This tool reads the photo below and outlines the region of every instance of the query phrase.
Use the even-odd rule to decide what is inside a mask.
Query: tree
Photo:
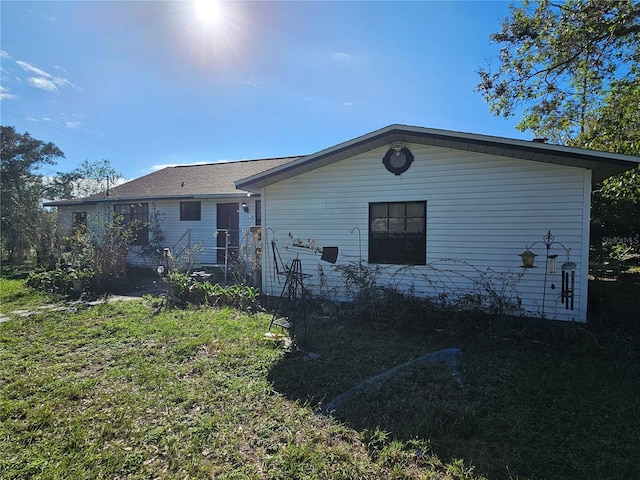
[[[594,241],[604,238],[619,240],[611,243],[610,248],[619,245],[618,249],[623,251],[640,250],[638,239],[640,232],[640,167],[606,179],[600,183],[593,192],[592,203],[592,237],[594,246],[600,247],[602,242]],[[599,150],[606,150],[635,155],[640,154],[640,89],[624,82],[615,85],[605,103],[599,110],[594,128],[579,139],[584,146]]]
[[[482,68],[478,71],[481,80],[477,88],[483,95],[495,115],[509,117],[521,111],[523,117],[517,128],[523,131],[532,130],[535,135],[545,136],[558,143],[568,143],[589,132],[597,118],[599,112],[617,86],[627,85],[631,88],[617,88],[618,94],[628,94],[640,86],[638,76],[640,60],[640,4],[629,0],[568,0],[561,4],[545,0],[537,2],[526,0],[520,7],[511,6],[511,16],[504,20],[500,31],[491,35],[490,40],[502,44],[499,56],[500,66],[496,72]]]
[[[494,115],[506,117],[522,115],[517,128],[523,131],[530,130],[535,136],[547,138],[556,143],[634,155],[640,155],[640,22],[640,2],[629,0],[569,0],[559,3],[547,0],[533,1],[525,0],[520,7],[511,6],[511,15],[503,21],[500,31],[491,35],[490,40],[501,44],[498,70],[479,68],[480,82],[476,88],[484,97]],[[636,169],[604,181],[594,189],[592,217],[595,234],[626,237],[640,232],[640,171]]]
[[[48,143],[32,138],[28,133],[18,134],[13,127],[1,126],[0,174],[1,188],[1,208],[0,223],[2,243],[10,261],[23,258],[29,254],[38,237],[38,228],[41,218],[42,209],[40,205],[45,188],[41,176],[36,170],[45,165],[52,165],[56,163],[56,159],[65,157],[63,153],[54,143]]]
[[[80,166],[68,173],[59,172],[52,182],[49,187],[49,193],[52,198],[60,199],[83,198],[106,191],[111,187],[120,183],[124,180],[124,176],[115,170],[111,164],[109,159],[103,159],[99,161],[93,161],[85,160]]]

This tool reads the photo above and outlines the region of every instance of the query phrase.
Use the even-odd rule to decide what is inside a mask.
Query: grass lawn
[[[547,322],[490,319],[459,314],[424,319],[420,328],[347,321],[314,324],[299,333],[300,347],[321,356],[313,361],[301,354],[286,354],[263,338],[270,317],[224,309],[167,310],[154,315],[149,305],[136,301],[101,305],[76,311],[50,311],[24,318],[15,316],[0,327],[0,478],[270,478],[295,479],[299,478],[554,479],[640,479],[640,367],[637,336],[627,330],[610,330]],[[456,372],[444,364],[416,364],[351,396],[328,417],[314,414],[319,407],[365,380],[424,354],[450,347],[461,349]],[[49,300],[23,289],[20,281],[0,279],[0,313],[32,308]]]

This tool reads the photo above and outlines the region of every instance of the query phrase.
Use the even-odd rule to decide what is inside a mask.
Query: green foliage
[[[602,238],[621,237],[625,238],[640,235],[640,165],[639,167],[606,179],[595,188],[592,197],[592,247],[602,256],[606,256],[606,245],[602,245]],[[640,156],[640,85],[623,82],[616,82],[605,104],[600,110],[592,129],[576,142],[590,148]],[[640,254],[640,244],[625,245],[626,253]]]
[[[136,222],[123,223],[117,215],[113,214],[106,217],[102,224],[91,229],[83,228],[78,229],[71,236],[64,238],[64,251],[59,260],[64,267],[57,270],[68,270],[72,272],[91,272],[91,282],[85,282],[84,287],[94,294],[99,294],[113,291],[117,284],[125,278],[126,274],[128,249],[134,237],[137,226]],[[67,290],[63,289],[59,292],[64,294]]]
[[[80,166],[70,172],[60,172],[54,177],[51,185],[49,186],[51,199],[60,199],[83,198],[106,191],[111,187],[123,181],[125,177],[113,168],[109,159],[103,159],[99,161],[84,160]]]
[[[148,244],[136,247],[135,251],[138,256],[142,258],[146,265],[156,269],[157,265],[162,265],[164,260],[164,241],[165,237],[161,227],[164,214],[159,210],[154,202],[151,203],[151,212],[149,220],[147,224],[149,235],[149,239]]]
[[[126,275],[127,257],[130,245],[135,237],[138,226],[137,222],[123,223],[118,216],[112,213],[97,230],[90,230],[90,235],[82,237],[86,242],[91,241],[93,250],[93,258],[90,265],[95,273],[95,283],[98,294],[113,291],[116,283]],[[91,247],[85,244],[87,249]]]
[[[522,130],[532,130],[535,135],[549,137],[555,142],[566,143],[587,132],[602,113],[603,106],[611,104],[610,92],[617,94],[617,99],[624,98],[639,87],[638,74],[640,43],[640,4],[629,0],[612,1],[596,0],[567,0],[560,4],[545,0],[524,2],[511,8],[511,15],[503,21],[501,30],[491,35],[491,40],[501,45],[498,71],[480,68],[479,73],[481,81],[477,88],[489,104],[493,114],[506,117],[522,113],[522,119],[518,127]],[[615,89],[616,85],[630,87]],[[624,104],[632,105],[625,99]]]
[[[35,226],[36,230],[36,236],[34,244],[34,248],[36,252],[36,260],[37,264],[45,268],[53,268],[59,257],[59,247],[56,236],[57,226],[57,216],[56,212],[40,210],[37,216],[37,222]]]
[[[594,251],[602,257],[606,257],[609,250],[606,239],[617,238],[633,240],[629,242],[623,242],[618,245],[610,245],[616,248],[623,248],[628,253],[640,254],[640,242],[636,241],[640,233],[640,167],[618,175],[607,179],[601,183],[598,189],[594,190],[592,201],[591,220],[592,224],[591,245]]]
[[[219,284],[214,284],[204,281],[199,281],[184,273],[173,271],[167,277],[168,286],[167,301],[168,306],[175,306],[184,307],[188,305],[208,305],[220,307],[233,307],[245,311],[255,311],[259,309],[259,290],[253,287],[245,285],[233,284],[225,287]]]
[[[393,289],[387,289],[378,285],[378,279],[381,273],[381,268],[377,265],[370,265],[360,261],[358,262],[350,262],[343,264],[336,264],[332,267],[340,273],[346,292],[351,298],[350,302],[343,305],[342,313],[348,316],[352,315],[359,318],[368,318],[375,320],[383,316],[384,306],[387,302],[385,300],[385,293],[389,294],[393,293]]]
[[[9,261],[22,260],[30,255],[32,247],[37,243],[39,236],[39,224],[42,212],[40,204],[45,190],[41,176],[36,170],[42,166],[55,164],[57,159],[65,155],[52,143],[48,143],[32,138],[28,133],[18,134],[13,127],[1,126],[0,172],[0,202],[2,209],[0,220],[0,233],[3,251],[8,257]]]
[[[640,108],[640,86],[637,79],[639,75],[637,67],[635,74],[636,81],[625,79],[612,82],[609,92],[595,113],[594,118],[589,121],[588,128],[573,142],[577,145],[597,150],[608,151],[632,155],[640,155]],[[637,182],[632,185],[638,186]]]
[[[30,275],[27,285],[37,289],[59,295],[70,296],[83,292],[93,295],[112,292],[126,277],[128,247],[134,237],[137,225],[133,222],[128,224],[121,222],[117,216],[112,215],[95,229],[79,228],[71,236],[64,238],[63,253],[57,257],[51,252],[47,271]],[[46,229],[41,235],[46,235]]]
[[[92,282],[94,281],[94,272],[89,269],[79,269],[59,268],[42,272],[35,272],[29,275],[25,283],[29,287],[48,293],[67,297],[74,296],[79,296],[83,291],[91,289]]]
[[[0,266],[0,277],[10,279],[26,279],[31,272],[32,274],[34,266],[28,263],[15,263],[3,262]]]

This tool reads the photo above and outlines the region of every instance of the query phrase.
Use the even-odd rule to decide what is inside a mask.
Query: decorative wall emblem
[[[392,147],[387,152],[383,159],[383,164],[388,171],[396,175],[399,175],[405,172],[410,166],[414,159],[413,155],[407,147],[403,147],[401,143],[394,143]]]

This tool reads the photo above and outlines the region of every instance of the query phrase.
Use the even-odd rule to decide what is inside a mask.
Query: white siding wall
[[[163,247],[172,249],[174,254],[184,246],[187,236],[184,235],[190,230],[190,235],[192,250],[197,253],[196,265],[217,264],[217,203],[237,203],[239,212],[239,241],[241,248],[241,255],[246,255],[251,259],[252,238],[249,232],[249,226],[253,223],[255,216],[255,199],[246,199],[249,210],[249,214],[245,213],[240,206],[243,200],[234,199],[191,199],[187,201],[201,201],[201,221],[180,221],[180,201],[174,200],[158,200],[149,202],[149,216],[155,207],[160,216],[161,229],[164,236]],[[130,259],[135,262],[135,256]]]
[[[381,162],[387,148],[377,149],[268,187],[263,190],[263,288],[267,294],[280,295],[284,278],[275,274],[270,243],[274,239],[285,264],[299,255],[305,272],[313,275],[306,283],[317,288],[321,277],[329,294],[340,298],[342,286],[332,265],[320,261],[320,256],[291,246],[289,231],[295,238],[311,239],[321,246],[339,246],[338,265],[358,260],[359,248],[357,226],[361,233],[361,248],[363,261],[368,257],[368,206],[370,202],[427,201],[427,266],[407,269],[381,264],[381,277],[405,289],[413,288],[418,295],[450,294],[477,290],[481,278],[492,278],[495,290],[512,292],[530,315],[541,315],[546,249],[542,242],[531,248],[538,256],[535,269],[522,270],[519,255],[528,244],[538,241],[550,230],[557,241],[571,249],[571,260],[577,263],[574,311],[566,310],[560,301],[561,265],[568,257],[558,244],[550,253],[558,255],[558,273],[547,275],[544,313],[546,317],[568,320],[585,321],[588,262],[588,215],[590,192],[590,174],[588,170],[419,145],[407,145],[416,158],[408,171],[399,176],[388,173]]]
[[[191,249],[198,248],[199,252],[197,259],[199,263],[215,263],[217,242],[216,235],[216,201],[204,199],[201,202],[201,221],[180,221],[180,201],[174,200],[160,200],[150,203],[150,217],[154,207],[159,215],[161,229],[164,237],[163,248],[170,248],[173,255],[178,255],[181,250],[187,246],[188,232],[190,232]]]
[[[63,207],[57,207],[57,233],[59,237],[63,237],[68,236],[72,233],[72,215],[74,211],[86,211],[86,209],[82,209],[74,207]]]
[[[255,222],[255,198],[248,198],[246,202],[249,208],[249,212],[245,213],[240,206],[243,200],[233,199],[199,199],[187,201],[201,201],[201,221],[180,221],[180,200],[149,200],[145,202],[149,204],[149,217],[152,217],[154,210],[158,212],[163,236],[162,248],[181,250],[185,246],[187,237],[185,234],[190,230],[190,238],[192,250],[197,253],[196,264],[215,264],[217,259],[217,203],[237,203],[239,211],[239,240],[241,249],[240,254],[252,259],[252,236],[249,231],[249,227]],[[108,212],[112,211],[114,202],[97,206],[88,206],[58,207],[58,221],[63,235],[69,235],[71,230],[72,211],[87,211],[89,223],[95,231],[104,221]],[[136,248],[132,246],[127,260],[134,265],[148,266],[155,268],[154,259],[144,258],[139,255]]]
[[[72,234],[72,221],[74,212],[87,212],[87,225],[96,230],[101,223],[99,220],[99,206],[95,205],[63,206],[57,207],[57,219],[58,237],[64,237]]]

